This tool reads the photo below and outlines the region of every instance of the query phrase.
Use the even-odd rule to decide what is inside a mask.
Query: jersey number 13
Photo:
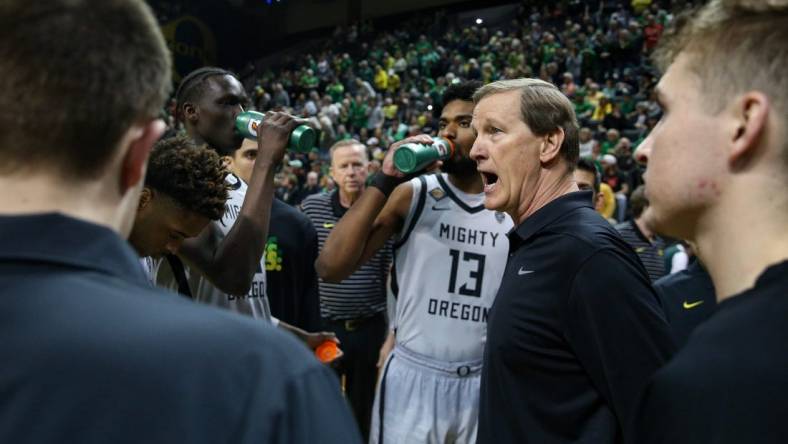
[[[448,292],[455,293],[466,296],[476,297],[480,297],[481,295],[485,262],[485,255],[465,251],[463,252],[454,249],[450,249],[450,255],[452,261]],[[459,287],[459,291],[456,290],[457,282],[457,277],[460,260],[464,262],[475,262],[476,267],[469,272],[470,281],[467,281]],[[474,286],[469,287],[470,283]]]

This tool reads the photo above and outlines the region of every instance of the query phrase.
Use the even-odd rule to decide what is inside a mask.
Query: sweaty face
[[[719,198],[725,185],[722,173],[727,169],[724,151],[726,142],[723,128],[724,118],[719,115],[713,115],[709,107],[702,101],[700,80],[689,70],[687,54],[682,53],[668,69],[657,87],[658,99],[663,110],[662,118],[638,149],[637,156],[646,158],[648,167],[645,175],[646,193],[650,202],[649,217],[653,229],[662,234],[684,239],[693,239],[699,216]]]
[[[235,77],[227,75],[211,77],[205,80],[204,92],[200,98],[196,100],[196,116],[194,124],[196,135],[221,153],[230,153],[242,145],[243,137],[236,133],[234,126],[236,116],[242,112],[244,104],[248,101],[246,94],[241,84]]]
[[[368,174],[368,160],[365,147],[361,145],[350,145],[340,147],[335,150],[332,156],[331,163],[331,175],[340,191],[344,193],[356,193],[362,191]]]
[[[439,136],[447,139],[453,142],[455,146],[455,156],[448,160],[444,161],[442,169],[447,173],[465,177],[478,174],[475,163],[470,157],[470,150],[476,137],[471,127],[472,115],[474,107],[473,101],[453,100],[444,106],[439,123]]]
[[[226,156],[225,159],[227,161],[228,169],[234,174],[249,184],[258,152],[258,147],[257,142],[246,138],[242,143],[241,148],[235,151],[232,156]]]
[[[185,239],[197,236],[210,223],[208,218],[177,206],[171,198],[160,193],[153,192],[148,203],[140,207],[129,241],[141,257],[150,256],[157,258],[167,253],[176,254]],[[147,188],[144,192],[151,192]]]
[[[474,108],[472,125],[477,135],[470,157],[477,162],[478,171],[483,175],[485,198],[484,204],[487,209],[508,212],[515,220],[519,219],[520,208],[527,208],[533,200],[537,187],[541,165],[539,155],[540,146],[542,139],[534,135],[526,124],[521,120],[519,91],[507,91],[486,96]]]

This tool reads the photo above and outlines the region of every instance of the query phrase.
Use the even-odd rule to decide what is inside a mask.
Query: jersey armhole
[[[414,179],[410,182],[413,188],[413,196],[408,214],[403,225],[406,229],[402,233],[400,237],[396,240],[393,246],[395,250],[402,246],[407,240],[419,219],[424,207],[426,199],[426,193],[427,185],[424,176],[420,176],[416,179]]]

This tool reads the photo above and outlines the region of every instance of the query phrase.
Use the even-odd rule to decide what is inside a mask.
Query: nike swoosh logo
[[[323,227],[327,229],[332,228],[336,225],[333,223],[325,222],[323,225]]]
[[[688,310],[698,306],[702,304],[704,301],[702,300],[691,303],[689,303],[685,300],[683,303],[683,308]]]
[[[432,209],[434,211],[444,211],[449,210],[452,208],[445,207],[441,207],[433,206]]]
[[[518,275],[524,275],[529,274],[534,272],[534,270],[525,270],[521,267],[518,271]]]

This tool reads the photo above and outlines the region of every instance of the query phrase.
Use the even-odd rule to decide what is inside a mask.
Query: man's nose
[[[472,146],[469,154],[470,158],[478,163],[482,161],[487,158],[487,151],[485,146],[478,136]]]
[[[447,124],[439,133],[439,136],[450,140],[453,142],[456,138],[456,125],[449,123],[451,124]]]
[[[650,135],[641,143],[640,143],[636,150],[633,154],[634,159],[641,165],[646,166],[650,157],[651,153],[652,145],[653,141]]]

